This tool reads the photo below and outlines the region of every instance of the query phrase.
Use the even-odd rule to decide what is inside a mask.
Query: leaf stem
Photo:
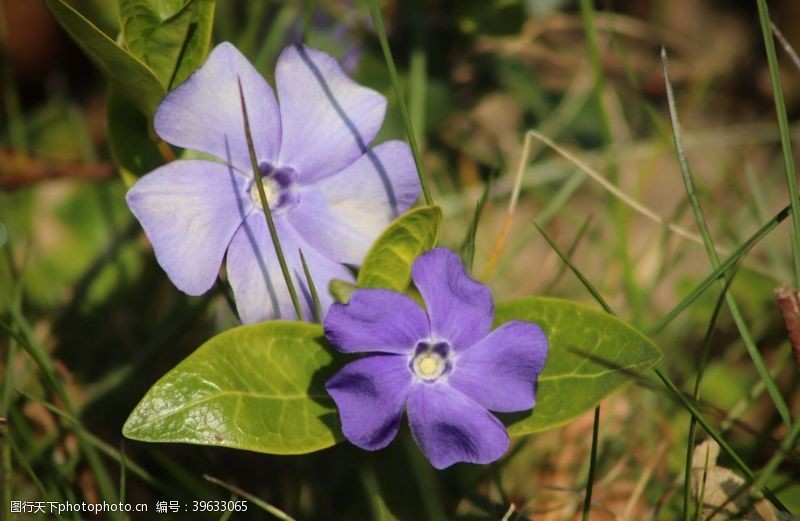
[[[237,79],[242,110],[244,123],[244,128],[253,174],[269,232],[280,266],[287,288],[291,298],[297,320],[303,321],[303,315],[298,296],[294,286],[275,225],[267,197],[265,192],[251,133],[246,103],[240,77],[237,77]]]

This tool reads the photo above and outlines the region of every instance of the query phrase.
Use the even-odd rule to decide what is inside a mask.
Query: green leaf
[[[81,49],[101,71],[110,83],[114,85],[120,93],[150,119],[165,93],[164,89],[155,75],[147,66],[120,47],[88,20],[62,0],[45,0],[46,5],[58,22]]]
[[[216,0],[191,0],[187,2],[172,0],[119,0],[121,26],[124,37],[124,44],[131,53],[151,68],[165,88],[169,89],[181,82],[203,62],[208,51],[211,39],[211,30]]]
[[[496,307],[495,323],[500,324],[512,320],[522,320],[536,323],[546,332],[551,346],[545,368],[538,381],[537,403],[532,412],[510,416],[509,433],[514,436],[547,430],[561,425],[595,407],[604,397],[628,384],[660,360],[661,352],[654,343],[637,330],[609,314],[593,310],[566,300],[542,297],[531,297],[500,303]]]
[[[271,321],[228,330],[212,338],[163,377],[152,387],[131,414],[123,428],[123,434],[130,439],[153,442],[177,442],[228,447],[275,454],[302,454],[333,446],[340,438],[338,420],[334,405],[322,386],[333,368],[334,355],[324,342],[322,326],[299,322]]]
[[[128,186],[137,178],[161,165],[163,160],[155,144],[150,138],[148,122],[142,114],[113,88],[108,92],[106,111],[106,122],[109,147],[115,162]]]
[[[338,279],[332,279],[329,283],[329,292],[337,302],[344,304],[348,303],[352,294],[358,287],[357,285],[350,282]]]
[[[372,246],[367,254],[357,277],[357,284],[362,287],[388,289],[402,292],[406,290],[410,281],[411,265],[418,255],[434,247],[438,238],[442,220],[442,212],[438,206],[425,206],[406,212],[390,224]]]

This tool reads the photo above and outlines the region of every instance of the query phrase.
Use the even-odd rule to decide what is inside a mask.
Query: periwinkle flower
[[[213,286],[223,260],[241,319],[246,323],[277,317],[294,318],[292,303],[267,229],[246,140],[239,87],[241,80],[257,161],[282,248],[300,296],[306,319],[311,316],[311,298],[298,252],[302,249],[325,310],[332,301],[325,289],[332,278],[352,280],[351,272],[342,264],[359,264],[373,241],[390,220],[410,207],[419,195],[420,185],[408,146],[397,140],[369,148],[383,121],[387,101],[378,93],[353,82],[330,55],[301,45],[288,46],[278,58],[275,75],[279,104],[268,83],[233,45],[224,42],[213,49],[203,66],[163,99],[154,117],[154,130],[164,140],[176,146],[210,154],[219,160],[194,159],[173,161],[140,178],[126,195],[127,202],[152,244],[158,262],[181,292],[200,296]]]
[[[345,366],[326,383],[327,390],[337,405],[344,435],[352,443],[366,450],[376,450],[387,446],[396,436],[405,410],[413,436],[433,466],[441,469],[458,462],[489,463],[501,457],[508,448],[509,438],[504,425],[489,411],[513,413],[534,407],[536,381],[544,366],[548,350],[548,339],[537,325],[521,321],[509,321],[490,332],[493,316],[493,301],[489,288],[468,277],[459,258],[450,250],[438,248],[419,256],[412,267],[412,278],[425,303],[427,312],[404,294],[378,289],[355,290],[347,304],[333,304],[324,319],[326,338],[342,353],[370,353]]]

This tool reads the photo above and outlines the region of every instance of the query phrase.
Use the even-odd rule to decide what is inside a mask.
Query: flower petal
[[[277,158],[281,139],[281,127],[279,110],[271,87],[240,52],[230,43],[224,42],[214,48],[203,65],[183,83],[168,94],[157,109],[154,119],[155,130],[164,140],[176,146],[210,153],[247,173],[252,169],[245,134],[238,82],[240,78],[245,99],[253,142],[258,159],[274,163]]]
[[[448,249],[437,248],[420,255],[412,267],[412,277],[425,302],[433,336],[440,339],[448,340],[455,350],[465,349],[488,334],[493,320],[493,304],[491,292],[488,287],[470,278],[458,256]]]
[[[412,352],[418,341],[429,336],[429,327],[427,318],[423,310],[410,298],[397,292],[378,289],[360,289],[353,292],[350,300],[347,304],[335,303],[330,307],[324,321],[324,328],[327,339],[342,352],[370,352],[374,351],[403,354]]]
[[[243,324],[276,318],[295,320],[295,311],[266,224],[264,215],[259,209],[251,213],[234,236],[229,249],[226,264],[228,279],[233,291],[238,313]],[[322,256],[300,238],[294,229],[280,216],[274,216],[276,230],[301,303],[304,321],[312,318],[312,301],[298,252],[302,248],[319,295],[323,314],[333,300],[326,290],[332,277],[350,281],[354,279],[345,267]]]
[[[536,381],[544,366],[548,351],[548,341],[543,331],[535,324],[519,321],[512,321],[504,324],[468,349],[459,352],[454,363],[454,368],[448,379],[448,383],[489,410],[500,412],[513,412],[531,409],[535,404]]]
[[[407,404],[407,411],[412,433],[422,451],[434,467],[442,469],[458,462],[467,462],[485,464],[498,460],[507,450],[509,445],[509,437],[503,424],[483,407],[457,390],[443,383],[421,384],[414,387]]]
[[[407,360],[405,356],[380,354],[366,357],[346,365],[326,383],[326,389],[337,405],[344,435],[352,443],[365,450],[378,450],[388,445],[397,434],[405,403],[412,386],[412,377],[407,365]]]
[[[132,212],[141,224],[152,245],[158,262],[179,290],[191,295],[200,295],[210,289],[216,279],[224,254],[232,238],[252,206],[245,189],[247,179],[226,164],[200,160],[179,160],[167,164],[140,178],[126,194],[126,200]]]
[[[339,172],[302,189],[301,204],[290,215],[293,224],[304,237],[327,256],[340,262],[360,264],[373,241],[393,219],[408,209],[419,196],[420,186],[414,163],[408,145],[400,141],[392,141],[379,145]]]
[[[300,45],[293,45],[285,49],[280,55],[276,68],[276,83],[280,104],[282,127],[282,141],[280,153],[280,164],[293,167],[298,173],[300,182],[306,184],[337,172],[366,152],[369,144],[377,133],[382,123],[386,108],[386,99],[377,92],[359,85],[347,76],[333,57],[325,53]]]

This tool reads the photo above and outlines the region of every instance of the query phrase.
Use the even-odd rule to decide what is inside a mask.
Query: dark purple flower
[[[405,409],[414,438],[434,467],[442,469],[457,462],[490,463],[506,453],[509,441],[505,426],[488,411],[511,412],[527,410],[534,406],[536,381],[544,366],[548,350],[547,337],[537,325],[520,321],[509,321],[490,333],[493,316],[493,301],[489,289],[469,277],[458,257],[450,250],[438,248],[419,256],[412,268],[412,277],[427,306],[427,313],[410,298],[397,292],[375,289],[356,289],[347,304],[332,304],[323,324],[327,339],[343,353],[372,353],[345,366],[327,382],[326,389],[337,404],[345,438],[367,451],[386,447],[396,435]]]
[[[250,322],[279,317],[294,318],[291,301],[266,226],[253,175],[245,134],[238,83],[240,78],[259,167],[279,237],[303,305],[306,318],[310,318],[311,300],[297,250],[304,253],[325,310],[332,300],[325,289],[332,278],[353,280],[343,263],[359,265],[371,243],[390,220],[409,208],[421,189],[408,145],[391,140],[372,149],[368,147],[382,124],[387,102],[381,94],[353,82],[330,55],[299,45],[287,47],[279,57],[276,68],[277,101],[271,87],[238,50],[229,43],[222,43],[213,50],[204,65],[163,100],[154,117],[156,134],[171,144],[213,155],[219,160],[175,160],[142,177],[127,193],[126,200],[151,241],[158,262],[179,290],[195,296],[211,289],[227,251],[226,268],[241,319]]]

